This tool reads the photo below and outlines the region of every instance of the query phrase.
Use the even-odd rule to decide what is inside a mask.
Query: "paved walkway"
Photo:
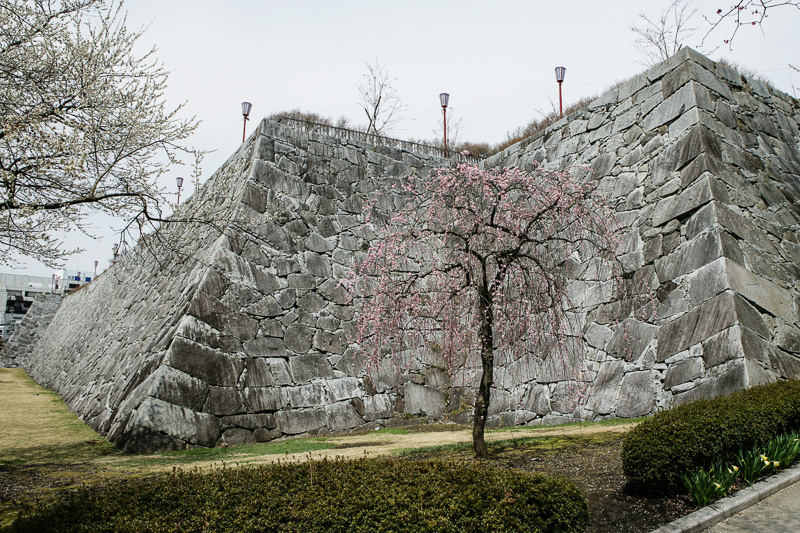
[[[795,483],[753,506],[729,518],[706,531],[714,533],[770,532],[768,533],[800,531],[800,483]]]

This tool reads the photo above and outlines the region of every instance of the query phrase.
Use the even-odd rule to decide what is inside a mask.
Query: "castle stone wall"
[[[42,294],[37,296],[29,309],[0,353],[0,367],[12,368],[24,366],[27,356],[39,340],[40,334],[46,330],[62,301],[62,296],[53,294]]]
[[[124,450],[140,452],[263,441],[289,436],[345,431],[408,423],[418,417],[468,422],[473,398],[471,382],[452,383],[434,354],[408,349],[408,369],[401,373],[387,363],[369,373],[354,343],[355,310],[340,283],[380,229],[364,225],[364,207],[374,200],[376,221],[400,208],[404,199],[397,191],[408,176],[452,163],[435,157],[299,131],[265,120],[235,155],[182,207],[162,232],[148,236],[117,265],[63,303],[24,364],[34,379],[60,393],[72,410]],[[481,163],[486,166],[569,168],[573,179],[596,179],[617,210],[617,222],[624,230],[620,253],[626,283],[614,284],[593,257],[575,257],[569,267],[577,352],[587,361],[580,374],[566,373],[542,357],[498,366],[488,425],[531,424],[645,415],[671,404],[800,374],[800,297],[797,292],[800,275],[800,111],[796,101],[687,49],[536,135]]]

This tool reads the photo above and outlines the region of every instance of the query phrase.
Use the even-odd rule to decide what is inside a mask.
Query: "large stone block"
[[[302,324],[296,323],[287,326],[284,338],[285,347],[297,353],[304,353],[311,349],[314,330]]]
[[[240,359],[180,337],[175,337],[165,357],[165,364],[173,367],[212,385],[225,386],[235,386],[244,368],[244,362]]]
[[[328,426],[331,430],[338,431],[353,429],[364,424],[364,419],[358,413],[353,405],[348,401],[328,404],[325,408],[325,412],[327,416],[327,422]]]
[[[758,363],[744,359],[731,364],[719,366],[722,370],[719,375],[713,376],[696,387],[686,392],[673,397],[673,405],[679,405],[700,399],[729,395],[736,391],[775,380],[776,376],[762,369]]]
[[[216,416],[225,415],[233,415],[243,413],[246,411],[240,391],[231,387],[221,387],[211,386],[209,389],[209,394],[204,406],[203,411]]]
[[[250,357],[258,358],[261,357],[282,356],[286,354],[286,348],[283,339],[275,337],[260,337],[244,343],[244,352]]]
[[[289,370],[294,382],[298,384],[303,384],[315,379],[333,378],[333,372],[326,356],[322,354],[308,354],[292,357],[289,361]]]
[[[775,339],[777,346],[786,351],[791,353],[800,354],[800,328],[785,323],[779,322],[777,325]]]
[[[280,287],[276,277],[261,266],[250,262],[239,256],[227,250],[222,249],[215,255],[215,265],[222,270],[224,276],[232,283],[239,283],[256,290],[264,294],[269,294],[275,291]]]
[[[223,442],[230,446],[236,446],[249,444],[253,444],[257,441],[254,437],[253,432],[247,429],[235,427],[225,430],[222,434],[219,442]]]
[[[534,384],[529,386],[528,390],[525,393],[522,401],[523,409],[541,416],[548,414],[552,411],[550,400],[550,388],[546,385]]]
[[[676,195],[661,199],[656,205],[652,215],[653,226],[660,226],[713,200],[717,200],[726,203],[730,203],[730,198],[723,184],[719,183],[713,176],[708,175]]]
[[[258,329],[258,322],[232,309],[217,299],[207,295],[203,292],[197,292],[192,300],[187,313],[210,325],[214,328],[223,333],[231,335],[243,342],[253,339]]]
[[[688,292],[693,305],[697,305],[721,292],[728,290],[735,291],[771,314],[791,322],[793,315],[791,292],[774,283],[747,270],[738,264],[723,257],[701,268],[687,277]]]
[[[373,421],[379,419],[384,419],[391,418],[394,414],[394,401],[392,396],[388,394],[376,394],[376,395],[363,396],[365,414],[364,417],[367,421]]]
[[[777,250],[763,231],[758,228],[753,222],[744,218],[741,214],[737,213],[718,201],[712,201],[691,217],[687,223],[686,230],[686,240],[691,240],[697,235],[712,228],[717,224],[723,227],[733,234],[768,253],[777,254]]]
[[[154,398],[195,411],[201,411],[208,394],[209,386],[206,382],[170,366],[162,365],[151,374],[141,386],[145,394]]]
[[[578,406],[580,397],[583,391],[582,390],[586,385],[574,381],[558,382],[552,387],[550,404],[552,411],[567,415],[571,415]]]
[[[275,164],[259,159],[254,159],[250,177],[251,180],[271,191],[284,193],[294,197],[304,198],[309,194],[308,185],[301,179],[295,176],[292,176],[281,170]]]
[[[283,408],[288,403],[283,389],[276,387],[246,387],[244,391],[245,404],[249,412],[273,412]]]
[[[644,119],[642,126],[645,131],[652,130],[677,118],[685,112],[694,107],[699,107],[707,109],[714,108],[707,91],[700,84],[693,82],[688,83],[665,99],[652,110]]]
[[[610,355],[630,361],[634,361],[638,359],[654,338],[658,330],[657,326],[634,319],[627,319],[618,325],[612,337],[606,346],[605,351]]]
[[[720,332],[737,324],[742,325],[768,337],[768,331],[759,312],[737,294],[730,292],[724,292],[661,327],[657,335],[657,361],[662,362],[671,356],[705,340]]]
[[[273,317],[281,315],[284,313],[284,307],[271,295],[267,295],[255,303],[244,308],[243,311],[248,314],[258,317]]]
[[[715,229],[708,233],[701,234],[691,241],[684,243],[668,255],[658,259],[654,263],[659,283],[664,283],[699,269],[720,257],[727,257],[739,263],[744,263],[742,252],[734,238],[724,231]]]
[[[624,363],[621,361],[608,361],[602,365],[591,387],[586,404],[586,408],[600,415],[606,415],[612,413],[615,407],[619,388],[623,375]]]
[[[312,343],[313,347],[317,350],[324,352],[336,354],[343,354],[345,350],[346,346],[345,342],[339,334],[328,332],[329,331],[318,330],[314,336]]]
[[[701,358],[692,357],[694,358],[685,359],[670,365],[665,376],[664,383],[664,388],[669,389],[692,381],[703,376],[703,367]]]
[[[490,418],[509,413],[512,409],[513,397],[509,392],[498,388],[491,388],[490,400],[487,412],[487,416]]]
[[[360,397],[362,393],[358,378],[352,377],[344,377],[346,378],[341,378],[329,380],[326,383],[328,389],[331,393],[336,401],[340,401]]]
[[[615,412],[616,416],[620,418],[630,418],[642,416],[649,414],[654,410],[656,402],[656,392],[655,377],[653,371],[630,372],[623,377],[620,387],[619,396]]]
[[[288,387],[284,389],[288,397],[289,403],[292,408],[313,407],[321,407],[326,405],[332,401],[332,395],[329,394],[323,383],[311,383],[311,384],[294,387]]]
[[[210,415],[196,412],[148,396],[137,409],[131,425],[141,427],[156,432],[161,432],[193,444],[205,446],[213,446],[218,437],[220,429],[219,418]]]
[[[243,429],[254,430],[259,428],[274,429],[276,426],[275,415],[265,413],[263,414],[246,414],[230,416],[220,417],[221,430],[225,430],[234,427],[245,428]]]
[[[327,418],[325,410],[320,409],[301,411],[297,410],[281,411],[275,414],[277,425],[280,432],[287,435],[293,435],[300,434],[320,429],[327,424]]]
[[[711,368],[737,358],[744,358],[745,356],[742,346],[741,333],[742,327],[737,324],[712,336],[702,342],[703,360],[706,368]]]
[[[707,70],[694,61],[685,61],[664,77],[663,84],[663,91],[665,97],[669,96],[690,81],[695,81],[714,91],[728,100],[733,100],[733,96],[727,84],[723,83],[718,77]]]
[[[445,397],[443,392],[426,386],[415,384],[410,382],[405,384],[405,413],[424,415],[434,418],[442,418],[445,408]]]

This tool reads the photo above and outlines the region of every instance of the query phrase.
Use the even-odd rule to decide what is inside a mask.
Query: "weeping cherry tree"
[[[497,361],[539,357],[557,358],[574,348],[574,328],[570,323],[571,309],[565,269],[569,261],[601,257],[613,266],[616,244],[612,213],[596,190],[596,179],[573,179],[566,173],[535,168],[531,173],[512,168],[485,170],[461,163],[457,167],[434,170],[427,178],[412,177],[399,192],[405,205],[390,217],[373,206],[367,221],[379,235],[354,270],[352,290],[361,309],[356,342],[367,356],[368,371],[374,371],[381,360],[409,350],[433,349],[442,356],[451,375],[471,364],[481,375],[474,406],[473,445],[476,457],[487,457],[484,431]],[[572,353],[562,361],[575,361]]]

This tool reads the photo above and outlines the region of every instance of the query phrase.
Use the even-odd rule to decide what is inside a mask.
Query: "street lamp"
[[[177,202],[179,206],[180,200],[180,194],[184,179],[181,177],[177,177],[176,180],[178,192],[177,193]]]
[[[446,158],[447,156],[447,133],[446,110],[449,99],[449,93],[440,93],[440,102],[442,107],[444,124],[444,152]]]
[[[97,267],[99,262],[96,259],[94,262],[94,274],[92,279],[94,280],[96,278],[97,274]]]
[[[245,140],[246,124],[249,115],[251,111],[252,105],[250,102],[242,102],[242,113],[244,118],[243,135],[243,144]]]
[[[556,79],[558,84],[559,90],[559,106],[560,116],[563,116],[562,97],[562,93],[561,88],[564,80],[566,68],[561,66],[555,68]]]

